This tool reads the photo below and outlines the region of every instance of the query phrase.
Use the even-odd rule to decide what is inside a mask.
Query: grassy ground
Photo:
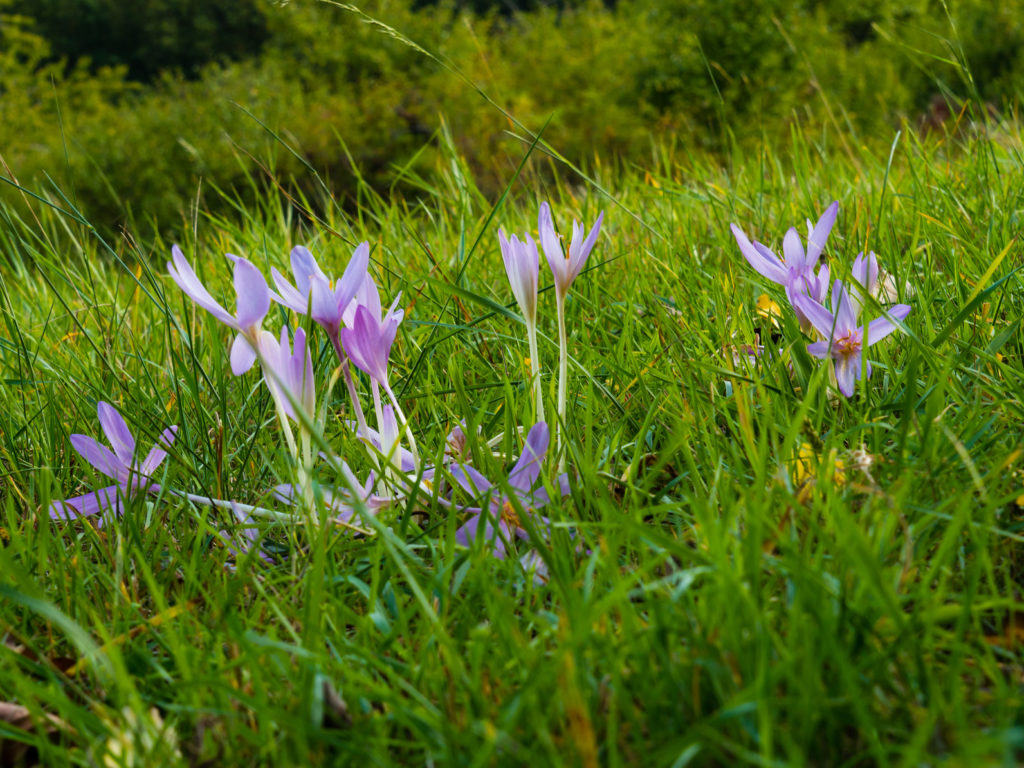
[[[374,244],[372,269],[389,296],[401,289],[407,314],[392,355],[392,377],[425,455],[439,457],[447,430],[462,418],[503,439],[498,451],[517,454],[513,428],[530,420],[524,328],[494,307],[515,308],[501,266],[495,230],[535,230],[537,201],[550,198],[560,228],[606,211],[601,239],[569,302],[571,495],[548,510],[560,526],[549,550],[550,582],[536,585],[516,564],[454,543],[459,518],[426,499],[382,513],[377,535],[359,538],[336,529],[266,525],[262,544],[276,565],[251,556],[229,570],[230,554],[216,536],[231,516],[166,495],[136,499],[123,519],[103,527],[49,521],[47,504],[103,484],[69,447],[69,433],[97,435],[96,401],[116,404],[144,445],[172,423],[180,428],[163,485],[263,506],[289,472],[268,396],[255,373],[234,379],[226,363],[230,332],[187,302],[163,271],[170,243],[100,243],[75,216],[33,201],[34,216],[0,225],[2,307],[0,628],[0,700],[23,706],[0,731],[6,756],[29,744],[42,764],[158,765],[420,764],[433,765],[1012,765],[1024,758],[1022,639],[1024,343],[1020,232],[1024,195],[1020,134],[1002,127],[989,136],[927,141],[905,134],[880,158],[831,137],[809,137],[716,167],[695,156],[662,157],[652,169],[599,169],[592,184],[541,188],[522,177],[495,209],[455,164],[429,183],[417,202],[387,203],[367,194],[354,216],[327,207],[317,222],[275,200],[226,218],[196,217],[191,240],[180,243],[216,295],[231,303],[228,251],[284,270],[291,245],[308,243],[333,273],[362,238]],[[906,329],[872,349],[876,373],[850,400],[836,397],[788,312],[778,328],[756,311],[760,295],[786,303],[745,264],[727,227],[732,221],[771,246],[836,199],[842,210],[825,254],[839,277],[860,250],[875,250],[913,307]],[[330,398],[325,438],[358,466],[366,466],[346,429],[343,387],[324,393],[332,358],[326,339],[317,334],[319,398]],[[541,293],[541,358],[553,413],[557,346],[553,291]],[[759,339],[774,350],[751,366],[732,352]],[[475,461],[492,478],[506,465],[477,446]],[[266,325],[276,329],[286,317],[275,305]]]

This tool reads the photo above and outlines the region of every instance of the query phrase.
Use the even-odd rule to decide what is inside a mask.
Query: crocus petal
[[[305,246],[296,246],[291,250],[290,259],[297,292],[308,296],[310,289],[311,278],[317,277],[327,282],[327,277],[320,268],[311,252]]]
[[[838,307],[835,313],[836,329],[836,334],[841,335],[857,329],[857,313],[852,303],[848,292],[843,284],[837,280],[833,288],[834,295],[838,292]]]
[[[335,289],[335,299],[340,311],[344,311],[356,295],[366,278],[369,261],[369,243],[364,241],[357,246],[342,276],[337,282]]]
[[[474,468],[465,464],[455,464],[450,469],[450,473],[457,484],[473,497],[481,497],[493,487],[490,481]]]
[[[833,328],[835,324],[835,318],[825,308],[805,295],[799,294],[792,294],[790,299],[795,309],[799,310],[811,323],[815,329],[825,338],[832,338]]]
[[[736,224],[731,224],[730,227],[743,255],[751,266],[760,274],[773,282],[782,285],[786,285],[788,278],[787,271],[777,257],[766,248],[762,251],[754,246],[741,229]]]
[[[582,270],[596,242],[603,219],[603,210],[599,215],[586,239],[580,245],[579,241],[583,236],[584,231],[582,225],[577,225],[574,220],[574,231],[569,251],[569,260],[570,282],[574,280]]]
[[[238,327],[233,316],[226,310],[212,297],[199,280],[191,266],[178,246],[174,245],[172,249],[172,260],[167,263],[168,272],[180,289],[198,305],[213,315],[221,322],[233,327]]]
[[[309,308],[309,298],[308,293],[304,296],[275,268],[271,268],[271,276],[279,292],[268,292],[273,300],[299,314],[306,314]]]
[[[313,276],[310,281],[311,291],[310,314],[313,320],[331,332],[340,326],[342,318],[342,308],[338,306],[334,292],[330,287],[327,280],[318,276]]]
[[[820,359],[824,359],[830,356],[831,344],[825,340],[821,340],[807,345],[807,352],[812,356]]]
[[[852,355],[838,358],[834,362],[834,368],[838,387],[841,393],[847,397],[851,397],[854,393],[856,374],[860,367],[861,363],[861,357],[858,353]]]
[[[880,317],[874,319],[868,324],[865,335],[866,346],[870,346],[883,339],[899,328],[891,320],[885,317]],[[910,305],[900,304],[889,308],[888,313],[890,317],[898,321],[904,320],[909,313],[911,309]]]
[[[116,485],[103,488],[91,493],[65,500],[53,502],[49,509],[49,515],[52,520],[64,519],[64,520],[91,516],[106,510],[112,510],[116,512],[120,510],[119,496],[120,488]]]
[[[73,447],[80,456],[101,473],[113,479],[120,481],[126,481],[128,473],[128,466],[120,461],[108,448],[99,444],[95,439],[83,434],[72,434],[69,439]]]
[[[174,441],[178,427],[174,425],[163,431],[158,441],[157,445],[152,448],[142,463],[141,468],[141,473],[148,478],[153,474],[166,457],[167,453],[165,449],[170,447]]]
[[[816,263],[823,250],[827,240],[836,220],[839,205],[838,201],[834,201],[821,216],[814,228],[810,233],[808,239],[805,263],[812,266]]]
[[[790,228],[784,237],[783,244],[783,250],[785,265],[789,273],[805,271],[806,263],[804,249],[799,234],[795,228]]]
[[[115,455],[121,464],[129,467],[133,462],[135,450],[135,440],[119,412],[106,402],[101,401],[98,405],[98,416],[101,427],[112,447]]]
[[[256,350],[252,347],[251,343],[247,337],[240,333],[234,339],[230,352],[230,366],[234,375],[238,376],[242,375],[251,369],[257,358]]]
[[[508,480],[510,486],[518,491],[528,492],[536,484],[549,443],[550,432],[546,422],[538,422],[531,429],[527,436],[522,453],[510,472]]]
[[[258,327],[269,310],[270,300],[270,293],[263,274],[250,262],[241,258],[237,258],[234,271],[234,282],[237,298],[237,324],[242,329],[250,329]]]
[[[469,547],[473,541],[482,536],[484,541],[494,556],[499,559],[503,559],[505,555],[505,547],[504,542],[490,521],[485,518],[485,513],[480,510],[474,510],[474,514],[455,532],[456,541],[461,545]]]

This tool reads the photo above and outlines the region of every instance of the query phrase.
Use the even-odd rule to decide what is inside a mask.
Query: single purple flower
[[[556,295],[566,296],[570,286],[582,269],[596,242],[603,219],[603,212],[598,216],[588,236],[586,231],[580,223],[574,220],[572,236],[567,254],[564,252],[559,237],[555,231],[548,202],[541,202],[538,223],[541,243],[554,279]]]
[[[236,293],[236,315],[232,315],[215,300],[200,282],[193,269],[178,246],[174,245],[172,249],[172,260],[166,264],[172,278],[186,295],[220,321],[238,332],[231,347],[230,360],[232,371],[235,375],[242,375],[250,369],[256,360],[262,321],[269,309],[270,295],[264,276],[254,265],[245,259],[231,254],[226,254],[234,263],[234,282]]]
[[[506,272],[515,298],[523,314],[527,329],[532,387],[532,394],[535,404],[537,422],[545,420],[542,389],[540,379],[540,364],[537,339],[537,309],[539,266],[539,256],[536,244],[532,238],[524,235],[523,241],[514,235],[509,238],[499,229],[499,241]]]
[[[97,407],[100,424],[113,450],[98,443],[94,438],[81,434],[71,434],[70,441],[76,452],[99,472],[115,480],[116,484],[75,498],[52,502],[49,512],[52,520],[90,516],[108,510],[121,515],[123,499],[131,498],[139,492],[157,492],[161,488],[151,481],[152,476],[167,455],[166,450],[174,441],[177,426],[172,426],[163,432],[156,446],[152,448],[141,462],[137,460],[135,439],[120,414],[113,406],[101,401]]]
[[[377,313],[363,304],[356,307],[351,327],[342,328],[340,333],[342,344],[348,356],[357,367],[387,389],[387,368],[390,351],[396,336],[401,315],[390,310],[383,318]]]
[[[817,263],[836,219],[838,207],[837,201],[831,204],[813,226],[808,222],[809,231],[806,252],[796,228],[791,228],[786,234],[783,241],[784,262],[768,247],[759,242],[751,242],[744,232],[735,224],[729,225],[743,255],[751,266],[761,275],[785,288],[789,301],[793,306],[802,328],[806,331],[811,328],[810,320],[804,315],[794,301],[795,295],[805,295],[820,303],[824,301],[827,294],[830,275],[828,265],[823,265],[816,271]]]
[[[807,346],[808,353],[820,359],[832,358],[838,388],[844,396],[849,397],[853,395],[856,380],[861,379],[862,357],[863,349],[873,345],[899,328],[887,317],[876,318],[865,326],[858,326],[857,314],[846,288],[841,281],[836,280],[832,290],[832,313],[806,296],[796,295],[794,299],[823,339]],[[888,315],[898,321],[902,321],[910,313],[910,305],[900,304],[889,308]],[[866,378],[870,378],[872,372],[871,363],[866,362]]]
[[[285,414],[294,421],[299,421],[293,405],[293,401],[298,403],[304,412],[311,417],[315,414],[315,385],[312,358],[307,346],[305,331],[301,328],[297,328],[294,335],[294,346],[290,343],[287,327],[282,327],[279,342],[269,332],[263,331],[260,343],[263,354],[264,378],[275,399],[280,402]]]
[[[851,287],[851,301],[858,317],[866,301],[866,295],[877,298],[879,291],[879,267],[876,254],[870,251],[866,257],[862,251],[856,258],[851,268],[851,273],[853,280]]]
[[[301,315],[309,313],[313,320],[325,329],[332,341],[337,343],[345,312],[355,297],[367,274],[369,258],[369,243],[363,242],[356,247],[341,278],[334,283],[325,275],[308,249],[299,245],[291,250],[291,264],[295,282],[294,286],[275,269],[270,270],[279,293],[269,293],[274,300]]]
[[[449,469],[453,479],[466,491],[476,497],[486,494],[490,497],[486,507],[467,507],[462,509],[471,515],[456,532],[456,540],[461,544],[467,546],[478,537],[483,537],[485,544],[497,558],[504,559],[507,545],[511,544],[513,538],[528,539],[528,535],[519,516],[521,511],[529,514],[539,523],[538,528],[550,530],[550,522],[546,517],[531,514],[550,503],[550,497],[543,487],[536,488],[551,434],[546,422],[538,422],[528,433],[522,453],[510,472],[506,482],[508,492],[500,491],[477,470],[466,464],[455,464]],[[562,474],[557,482],[562,497],[569,492],[567,475]]]

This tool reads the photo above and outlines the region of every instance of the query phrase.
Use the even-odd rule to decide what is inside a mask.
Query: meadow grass
[[[31,214],[0,211],[2,503],[0,507],[0,699],[28,708],[28,731],[0,724],[5,751],[29,744],[41,764],[124,765],[1013,765],[1024,757],[1021,590],[1024,525],[1021,227],[1024,186],[1019,128],[1005,126],[960,138],[895,136],[891,157],[795,130],[790,144],[732,156],[725,168],[703,156],[658,151],[648,168],[596,166],[586,182],[540,185],[535,154],[498,203],[485,198],[455,156],[411,198],[387,201],[365,188],[356,206],[343,211],[328,200],[289,202],[267,190],[259,207],[216,216],[196,212],[181,245],[216,297],[231,298],[228,251],[285,270],[290,247],[306,243],[335,274],[361,239],[372,243],[372,271],[388,297],[402,290],[406,314],[391,358],[392,380],[428,461],[439,459],[447,430],[462,419],[488,437],[505,433],[497,452],[516,455],[515,429],[531,420],[526,342],[498,255],[496,230],[536,232],[537,202],[549,198],[561,229],[606,211],[603,235],[568,300],[571,495],[547,509],[557,524],[550,547],[539,542],[551,579],[537,584],[518,565],[454,543],[460,516],[423,497],[382,514],[375,535],[360,537],[329,527],[266,525],[261,532],[272,566],[250,553],[236,567],[216,532],[230,526],[230,515],[166,495],[135,498],[124,517],[103,526],[48,520],[48,504],[105,484],[70,450],[69,433],[97,434],[96,401],[113,402],[145,445],[172,423],[180,429],[159,481],[167,487],[270,506],[269,489],[290,477],[269,397],[255,372],[235,379],[226,364],[230,332],[187,301],[165,274],[170,242],[100,241],[67,198],[29,199]],[[776,324],[756,311],[762,293],[785,307],[785,296],[747,267],[728,230],[731,221],[772,246],[836,199],[842,208],[826,252],[835,276],[844,276],[858,251],[875,250],[913,308],[902,333],[871,349],[876,373],[850,400],[837,396],[788,312]],[[550,275],[542,263],[540,349],[549,414],[554,410],[557,339]],[[328,398],[325,440],[360,467],[340,386]],[[495,478],[506,464],[478,440],[471,445],[474,465]],[[327,381],[334,354],[322,335],[315,335],[318,383]],[[751,366],[739,351],[760,339],[768,351]],[[275,304],[267,326],[277,327],[287,315]]]

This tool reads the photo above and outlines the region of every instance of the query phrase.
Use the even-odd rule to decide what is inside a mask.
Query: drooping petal
[[[773,282],[782,285],[786,285],[788,280],[788,274],[781,261],[770,251],[765,247],[763,252],[754,245],[737,225],[731,223],[730,227],[743,255],[751,266],[760,274]]]
[[[230,366],[234,375],[241,376],[251,369],[257,358],[257,353],[248,338],[240,333],[234,338],[230,352]]]
[[[306,314],[309,309],[309,298],[308,293],[304,296],[275,268],[271,268],[271,276],[279,292],[269,292],[270,298],[300,315]]]
[[[537,481],[549,443],[550,432],[546,422],[538,422],[531,429],[527,436],[522,453],[510,472],[508,480],[510,486],[518,491],[527,492],[531,491]]]
[[[808,238],[806,257],[806,264],[812,266],[816,263],[823,250],[829,235],[835,223],[839,206],[838,201],[834,201],[821,216]]]
[[[270,300],[270,293],[263,274],[250,262],[241,258],[236,259],[234,273],[234,282],[237,299],[237,321],[239,328],[246,330],[257,328],[269,310]]]
[[[110,444],[117,459],[122,465],[129,466],[133,463],[135,448],[135,440],[120,413],[106,402],[100,401],[97,408],[100,425]]]
[[[819,304],[803,294],[791,294],[789,298],[794,307],[808,319],[818,333],[827,339],[832,337],[835,324],[835,317]]]
[[[65,520],[91,516],[107,510],[120,511],[120,506],[118,496],[120,489],[118,485],[112,485],[84,495],[61,501],[55,501],[50,505],[49,514],[51,520]]]
[[[847,356],[843,356],[834,360],[834,367],[838,388],[843,395],[850,398],[854,394],[856,376],[861,364],[861,355],[857,354]]]
[[[879,317],[871,321],[868,325],[865,331],[865,338],[866,346],[870,346],[883,339],[899,328],[891,320],[885,317]],[[898,321],[904,320],[911,310],[910,305],[900,304],[889,308],[888,313],[890,317]]]
[[[182,291],[195,303],[210,313],[221,322],[233,327],[237,327],[235,318],[216,301],[205,288],[200,281],[179,247],[175,244],[172,248],[172,260],[166,264],[169,274]]]

